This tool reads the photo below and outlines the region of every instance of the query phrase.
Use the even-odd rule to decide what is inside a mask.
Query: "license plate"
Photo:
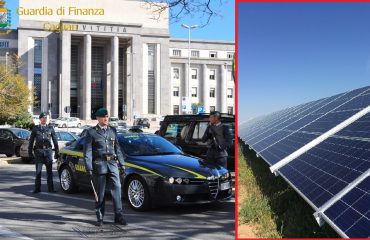
[[[225,190],[226,190],[230,188],[230,182],[224,182],[226,183],[221,183],[220,189],[222,190],[220,191]]]

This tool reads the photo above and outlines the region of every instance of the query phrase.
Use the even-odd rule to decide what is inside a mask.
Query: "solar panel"
[[[324,212],[324,216],[331,225],[338,231],[340,231],[342,236],[354,238],[370,238],[370,212],[369,208],[370,204],[370,177],[368,177],[350,191],[342,198],[336,202],[329,208]]]
[[[277,112],[246,123],[244,128],[239,128],[239,136],[260,156],[271,166],[271,170],[280,175],[316,210],[315,215],[320,223],[324,218],[342,237],[369,237],[370,203],[369,191],[370,187],[370,179],[363,180],[365,176],[370,175],[370,87],[365,87]],[[359,196],[361,190],[364,194]]]

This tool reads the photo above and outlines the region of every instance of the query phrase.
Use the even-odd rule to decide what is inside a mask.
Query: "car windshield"
[[[57,120],[60,120],[65,121],[67,119],[64,117],[58,117]]]
[[[119,119],[117,118],[110,118],[109,122],[110,121],[119,121]]]
[[[30,137],[30,132],[25,130],[14,129],[12,130],[14,134],[18,137],[24,139],[28,139],[26,138]]]
[[[175,154],[179,154],[183,152],[177,148],[177,147],[168,141],[161,137],[155,135],[139,134],[134,133],[132,134],[125,134],[119,135],[119,143],[124,153],[131,156],[143,156],[156,155]]]

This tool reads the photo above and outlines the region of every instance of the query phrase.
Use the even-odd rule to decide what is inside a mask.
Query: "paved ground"
[[[105,225],[101,228],[94,226],[95,220],[93,194],[86,189],[82,192],[70,195],[61,192],[57,175],[54,169],[54,181],[58,193],[54,194],[45,193],[37,194],[32,193],[34,177],[34,164],[22,164],[19,160],[8,161],[13,164],[5,163],[6,158],[0,154],[0,239],[105,239],[136,239],[140,238],[147,239],[234,239],[234,201],[212,204],[181,207],[166,207],[154,209],[148,212],[136,212],[130,209],[124,199],[123,205],[129,226],[120,226],[113,223],[112,205],[110,199],[107,203]],[[42,181],[44,191],[46,188],[46,182]],[[43,180],[47,175],[43,173]]]

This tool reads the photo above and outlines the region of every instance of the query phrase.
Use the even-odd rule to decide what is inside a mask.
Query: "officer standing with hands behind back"
[[[33,193],[39,193],[41,190],[41,174],[43,165],[45,164],[47,173],[47,178],[48,192],[55,193],[53,182],[52,167],[53,160],[52,159],[52,145],[51,140],[53,141],[55,152],[54,158],[57,159],[59,156],[59,150],[57,138],[53,127],[47,125],[47,119],[48,115],[43,112],[39,116],[40,124],[33,127],[30,137],[28,149],[29,157],[35,161],[36,168],[36,172],[35,187]],[[32,150],[34,150],[34,154],[33,154]]]
[[[226,168],[227,168],[227,159],[228,155],[227,150],[232,144],[232,137],[230,133],[230,130],[228,126],[221,123],[221,115],[219,111],[214,111],[210,113],[209,124],[201,140],[208,143],[207,160],[213,162]]]
[[[103,221],[105,209],[105,191],[107,183],[112,196],[115,218],[115,223],[118,223],[122,225],[127,225],[127,224],[123,216],[123,212],[121,198],[121,187],[119,169],[124,172],[124,158],[118,142],[116,129],[108,125],[108,111],[104,108],[100,108],[96,113],[98,124],[94,127],[88,129],[84,146],[84,159],[87,171],[91,179],[95,178],[97,184],[98,200],[96,203],[97,226],[103,226]]]

